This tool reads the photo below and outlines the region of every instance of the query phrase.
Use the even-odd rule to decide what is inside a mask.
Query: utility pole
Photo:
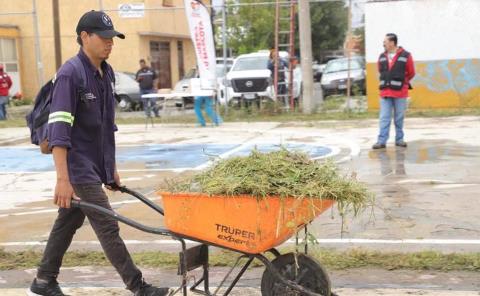
[[[99,7],[99,11],[103,11],[104,9],[103,4],[103,0],[98,0]]]
[[[224,90],[223,88],[225,103],[225,114],[228,115],[228,87],[226,82],[227,70],[227,31],[226,33],[227,27],[227,23],[226,11],[227,7],[226,4],[226,0],[223,1],[222,14],[222,32],[223,54],[223,75],[224,79],[223,84]]]
[[[215,18],[216,14],[215,7],[213,6],[211,6],[210,11],[210,19],[212,28],[212,32],[214,43],[214,47],[215,55],[216,57],[215,37],[216,35]],[[215,105],[215,111],[217,114],[221,114],[219,112],[219,106],[218,93],[217,95],[217,99],[214,101]],[[215,89],[213,92],[212,99],[215,99]],[[215,87],[217,84],[217,80],[215,80]],[[200,2],[203,4],[201,1]]]
[[[301,68],[303,84],[303,94],[302,98],[303,102],[303,113],[310,114],[314,112],[315,106],[313,92],[313,87],[312,54],[311,29],[310,4],[308,0],[298,0],[299,13],[298,17],[299,21],[299,30],[301,62]]]
[[[35,47],[36,64],[37,68],[37,77],[39,85],[39,89],[44,84],[43,73],[43,65],[42,61],[40,45],[39,32],[38,13],[37,9],[36,0],[32,0],[33,12],[33,19]]]
[[[55,53],[55,59],[56,69],[57,71],[60,67],[62,63],[61,43],[60,30],[59,8],[59,0],[52,0],[53,14],[54,45]]]
[[[351,79],[351,50],[350,46],[351,46],[350,42],[352,41],[352,0],[349,0],[348,13],[348,26],[346,46],[347,55],[348,63],[347,87],[347,103],[346,107],[349,111],[351,107],[351,90],[352,86]]]

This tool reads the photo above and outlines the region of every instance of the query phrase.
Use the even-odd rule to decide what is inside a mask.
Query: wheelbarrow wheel
[[[318,261],[307,255],[303,254],[297,254],[297,258],[298,266],[296,265],[295,254],[289,253],[276,258],[271,262],[274,268],[287,280],[294,282],[309,292],[319,294],[325,296],[331,296],[331,285],[330,280],[325,270]],[[299,295],[303,296],[310,294],[308,293],[296,291],[283,283],[267,268],[263,274],[261,284],[261,290],[262,296],[295,296]]]

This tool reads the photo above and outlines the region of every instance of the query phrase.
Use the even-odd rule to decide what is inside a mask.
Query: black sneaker
[[[397,142],[396,145],[396,146],[406,148],[407,147],[407,143],[403,141],[399,141],[401,142]]]
[[[386,147],[386,145],[384,144],[377,143],[373,145],[372,148],[372,149],[376,150],[377,149],[385,149]]]
[[[41,280],[39,281],[35,278],[32,283],[29,290],[27,291],[27,295],[32,296],[69,296],[65,294],[64,294],[59,286],[57,280],[53,279],[47,282],[48,281],[43,281]]]
[[[169,295],[170,291],[170,288],[164,287],[155,287],[142,281],[142,285],[139,290],[134,293],[134,296],[164,296]]]

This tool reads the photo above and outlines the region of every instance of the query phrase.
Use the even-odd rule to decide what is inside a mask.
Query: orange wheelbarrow
[[[158,193],[163,197],[164,209],[137,192],[124,187],[113,186],[121,192],[132,195],[160,214],[164,216],[166,229],[147,226],[120,215],[113,211],[83,201],[72,200],[72,206],[93,209],[135,228],[142,231],[171,237],[180,243],[179,263],[178,274],[182,276],[182,284],[172,295],[179,293],[187,296],[189,272],[199,268],[203,269],[202,277],[190,286],[190,291],[203,295],[228,295],[236,285],[251,264],[256,259],[263,263],[266,267],[261,280],[261,292],[263,296],[287,296],[291,295],[332,296],[330,280],[325,270],[317,260],[308,255],[307,225],[316,217],[332,206],[335,201],[329,200],[284,198],[272,197],[257,199],[250,196],[210,196],[202,194],[182,193]],[[210,292],[209,279],[209,246],[226,249],[239,253],[237,260],[214,291]],[[305,230],[304,252],[281,254],[276,248],[295,234],[298,251],[298,238],[300,230]],[[223,294],[219,294],[220,290],[231,276],[235,268],[239,267],[242,259],[246,260]],[[193,247],[187,248],[187,240],[200,243]],[[266,256],[267,252],[272,254],[274,259],[270,261]],[[203,289],[199,288],[203,282]]]

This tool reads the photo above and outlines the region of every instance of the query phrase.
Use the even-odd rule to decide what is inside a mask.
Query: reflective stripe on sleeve
[[[49,124],[56,122],[63,122],[73,125],[74,119],[74,118],[71,113],[62,111],[58,111],[50,114],[49,115],[48,125]]]

